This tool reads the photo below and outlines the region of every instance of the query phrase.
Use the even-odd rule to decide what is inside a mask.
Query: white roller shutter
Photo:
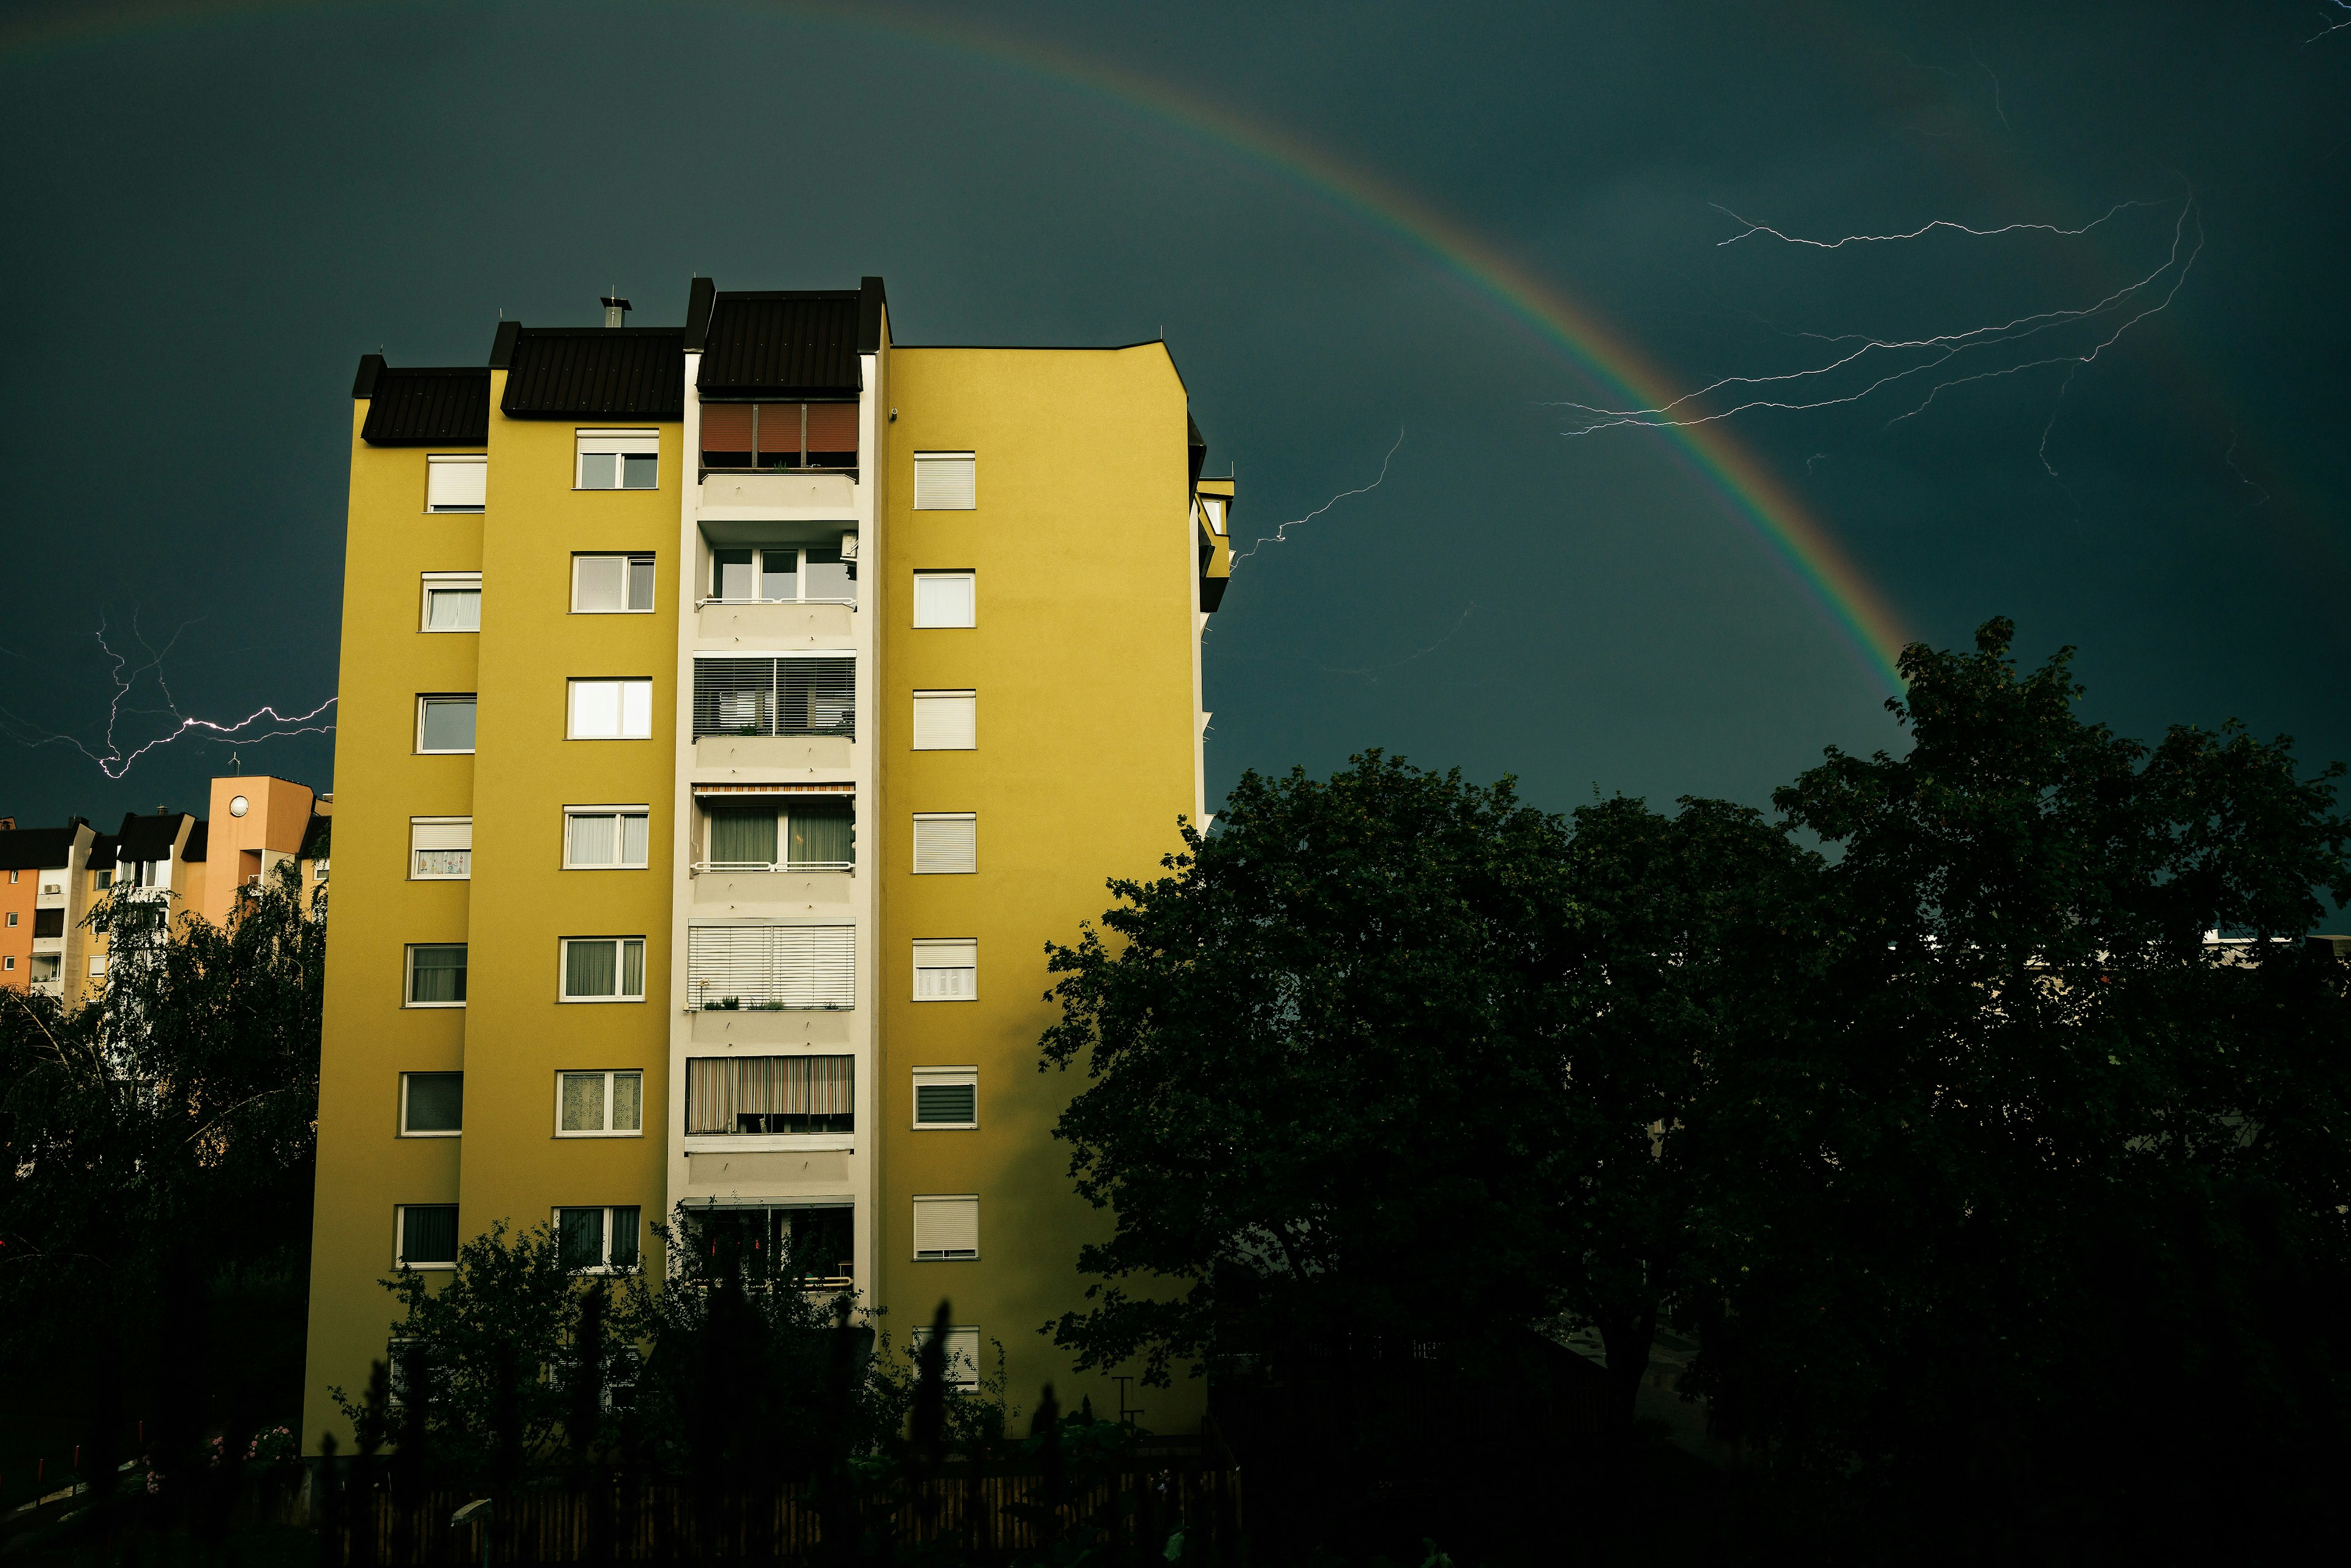
[[[913,749],[976,749],[976,691],[918,691],[914,694]]]
[[[412,822],[412,847],[418,850],[470,850],[471,818],[413,818]]]
[[[732,1000],[737,1008],[837,1010],[853,1008],[855,977],[854,927],[847,925],[695,925],[688,927],[688,1007],[706,1009]]]
[[[976,873],[976,814],[919,813],[914,817],[914,874]]]
[[[977,941],[959,939],[916,939],[914,943],[914,999],[918,1001],[976,1000]]]
[[[917,571],[914,579],[914,626],[917,628],[969,628],[975,625],[976,576],[970,572]]]
[[[918,1260],[976,1259],[978,1255],[978,1197],[975,1195],[938,1195],[914,1197],[914,1257]]]
[[[976,509],[976,457],[973,453],[920,452],[914,454],[914,509]]]
[[[434,455],[428,457],[428,511],[480,511],[485,508],[486,490],[486,456],[450,456]]]

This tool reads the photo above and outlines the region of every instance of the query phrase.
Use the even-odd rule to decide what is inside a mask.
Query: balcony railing
[[[856,866],[852,861],[785,861],[767,862],[700,861],[691,863],[691,872],[695,873],[789,873],[853,872]]]

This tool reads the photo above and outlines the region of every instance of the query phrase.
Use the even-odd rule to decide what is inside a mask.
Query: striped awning
[[[696,799],[717,798],[756,798],[794,795],[813,795],[848,797],[856,794],[856,785],[845,782],[787,783],[736,784],[697,783],[692,787]]]

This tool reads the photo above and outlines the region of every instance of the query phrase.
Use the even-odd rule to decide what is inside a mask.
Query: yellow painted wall
[[[1050,1134],[1081,1076],[1037,1072],[1039,1037],[1051,1020],[1043,944],[1070,941],[1108,905],[1105,877],[1152,875],[1195,806],[1193,652],[1196,559],[1189,510],[1185,389],[1161,344],[1108,351],[895,348],[885,554],[880,723],[883,1162],[876,1274],[897,1326],[926,1322],[942,1295],[953,1301],[955,1321],[1005,1344],[1013,1400],[1030,1410],[1049,1379],[1066,1407],[1090,1395],[1098,1412],[1115,1413],[1118,1393],[1105,1375],[1079,1378],[1038,1327],[1081,1303],[1077,1246],[1108,1225],[1071,1193],[1067,1147]],[[919,1193],[978,1193],[981,1257],[975,1262],[912,1261],[912,1198]],[[912,1068],[977,1063],[979,1069],[979,1130],[912,1132]],[[911,875],[912,813],[967,810],[978,814],[977,875]],[[980,940],[977,1001],[913,1002],[912,941],[939,937]],[[968,687],[977,691],[977,749],[954,752],[910,749],[913,690]],[[912,629],[912,572],[958,567],[977,572],[975,629]],[[977,454],[975,511],[912,510],[912,453],[969,449]],[[1197,1424],[1197,1388],[1136,1395],[1155,1430],[1183,1431]]]

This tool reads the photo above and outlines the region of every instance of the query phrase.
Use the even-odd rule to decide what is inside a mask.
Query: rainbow
[[[1014,41],[960,21],[908,17],[874,5],[848,6],[808,0],[718,0],[727,9],[789,16],[824,27],[973,56],[1144,116],[1268,172],[1438,267],[1504,315],[1523,324],[1624,406],[1656,406],[1677,394],[1674,384],[1639,347],[1588,309],[1431,204],[1294,136],[1156,81],[1031,39]],[[1891,606],[1796,496],[1721,424],[1651,431],[1694,481],[1755,539],[1824,615],[1863,666],[1892,694],[1904,689],[1896,664],[1907,637]],[[329,8],[324,0],[206,6],[146,5],[108,12],[90,6],[0,30],[0,59],[62,45],[256,18],[270,13]]]

